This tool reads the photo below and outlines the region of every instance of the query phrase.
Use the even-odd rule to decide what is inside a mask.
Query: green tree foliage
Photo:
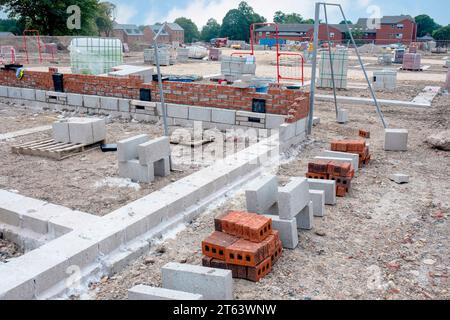
[[[353,24],[351,20],[346,20],[348,21],[343,20],[338,24],[345,25],[346,23],[350,25]]]
[[[177,18],[174,22],[181,26],[184,30],[185,40],[186,43],[191,43],[200,39],[200,33],[197,26],[196,25],[192,20],[184,17],[179,17],[181,18]]]
[[[202,28],[201,35],[201,39],[204,41],[209,41],[214,38],[216,38],[220,36],[221,28],[221,26],[215,19],[211,18],[212,19],[209,19],[206,25]]]
[[[300,24],[304,23],[305,20],[303,18],[300,14],[294,13],[286,14],[281,11],[277,11],[274,16],[273,22],[280,24]]]
[[[116,9],[115,5],[109,2],[101,2],[103,3],[99,3],[99,12],[97,17],[96,18],[95,22],[98,29],[99,35],[105,34],[108,38],[112,34],[113,30],[113,25],[114,13]]]
[[[20,35],[23,33],[24,27],[20,22],[20,21],[13,19],[0,19],[0,32],[10,32],[16,35]]]
[[[435,31],[442,27],[433,20],[430,16],[424,14],[416,17],[415,16],[415,20],[418,26],[417,25],[418,31],[418,37],[422,37],[428,35],[426,34],[432,35],[434,31]]]
[[[98,34],[99,29],[96,23],[97,17],[105,15],[105,7],[100,4],[98,0],[79,0],[75,1],[71,0],[0,0],[0,9],[8,14],[9,18],[18,20],[23,24],[26,29],[35,29],[44,35],[91,35]],[[81,9],[81,29],[68,30],[67,26],[67,21],[72,13],[67,13],[67,8],[75,4]]]
[[[310,19],[303,20],[305,21],[302,23],[307,24],[314,24],[315,22],[315,20],[310,18]]]
[[[434,31],[433,36],[434,39],[439,40],[450,40],[450,25],[447,25],[447,26],[439,28],[438,30]]]
[[[233,9],[229,11],[224,18],[222,23],[221,32],[221,37],[227,37],[233,40],[242,40],[249,41],[250,37],[250,26],[255,23],[262,23],[267,21],[264,17],[254,12],[253,8],[249,6],[247,2],[243,1],[239,5],[237,9]]]

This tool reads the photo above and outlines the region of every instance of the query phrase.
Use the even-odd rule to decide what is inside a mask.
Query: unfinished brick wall
[[[266,113],[285,115],[289,116],[287,122],[293,122],[307,117],[309,110],[309,93],[298,90],[286,90],[274,85],[269,88],[268,93],[257,93],[253,87],[244,89],[213,84],[170,82],[164,82],[165,100],[169,103],[247,111],[252,111],[252,105],[253,99],[261,99],[266,101]],[[160,100],[157,82],[145,83],[137,76],[131,76],[127,78],[123,78],[70,74],[64,74],[64,88],[66,92],[91,95],[96,95],[132,99],[139,99],[139,92],[140,88],[151,89],[152,95],[152,100],[156,101]],[[31,88],[45,90],[53,90],[52,73],[46,72],[26,71],[23,79],[18,80],[14,71],[0,70],[0,85]]]

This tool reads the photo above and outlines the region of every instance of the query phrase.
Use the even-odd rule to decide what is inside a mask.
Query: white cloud
[[[133,18],[138,14],[138,10],[133,6],[131,5],[121,4],[117,4],[117,10],[116,8],[117,16],[116,21],[119,23],[123,24],[134,23]]]
[[[182,16],[191,18],[200,28],[205,25],[209,18],[216,18],[220,23],[228,10],[236,8],[242,0],[192,0],[186,5],[176,6],[169,11],[164,20],[171,21]],[[268,21],[272,21],[274,13],[279,10],[288,13],[295,12],[299,13],[306,18],[314,18],[314,5],[318,0],[274,0],[267,1],[257,0],[246,0],[254,9],[258,13],[264,16]],[[349,16],[350,9],[355,9],[355,7],[360,9],[366,7],[370,4],[371,0],[335,0],[332,2],[342,4],[345,15]],[[337,23],[343,19],[338,9],[330,7],[327,9],[330,22]],[[321,19],[324,17],[322,12]]]

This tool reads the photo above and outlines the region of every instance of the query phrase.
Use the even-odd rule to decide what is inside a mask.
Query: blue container
[[[268,93],[268,90],[269,86],[262,86],[260,87],[256,87],[256,92],[259,93]]]

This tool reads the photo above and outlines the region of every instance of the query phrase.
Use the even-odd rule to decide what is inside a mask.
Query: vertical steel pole
[[[349,32],[351,39],[352,42],[355,48],[356,53],[364,74],[370,90],[373,99],[376,107],[377,112],[380,118],[385,129],[387,128],[387,124],[386,123],[379,104],[374,91],[370,82],[367,72],[365,68],[360,54],[352,33],[349,26],[347,22],[347,19],[341,5],[337,3],[336,7],[337,6],[339,7],[345,22],[346,27]]]
[[[310,107],[308,125],[308,134],[311,134],[312,130],[313,121],[314,113],[315,92],[316,86],[317,62],[317,54],[319,41],[318,36],[319,38],[319,30],[320,8],[320,3],[315,3],[315,18],[314,33],[313,46],[312,69],[311,83],[310,92]]]
[[[336,118],[338,118],[338,107],[336,90],[336,86],[333,61],[332,54],[331,46],[330,33],[328,21],[327,8],[327,4],[325,3],[323,4],[325,17],[326,24],[327,34],[329,54],[330,63],[332,79],[333,87],[333,91],[335,106]]]
[[[166,24],[166,21],[161,27],[160,29],[154,38],[155,48],[155,59],[157,68],[158,80],[159,89],[160,95],[160,99],[163,115],[164,135],[169,138],[169,133],[167,119],[167,109],[165,104],[165,100],[163,86],[161,70],[160,66],[158,48],[159,50],[158,43],[158,39],[164,28]],[[169,160],[170,171],[171,169],[172,171],[172,160],[170,155]]]

